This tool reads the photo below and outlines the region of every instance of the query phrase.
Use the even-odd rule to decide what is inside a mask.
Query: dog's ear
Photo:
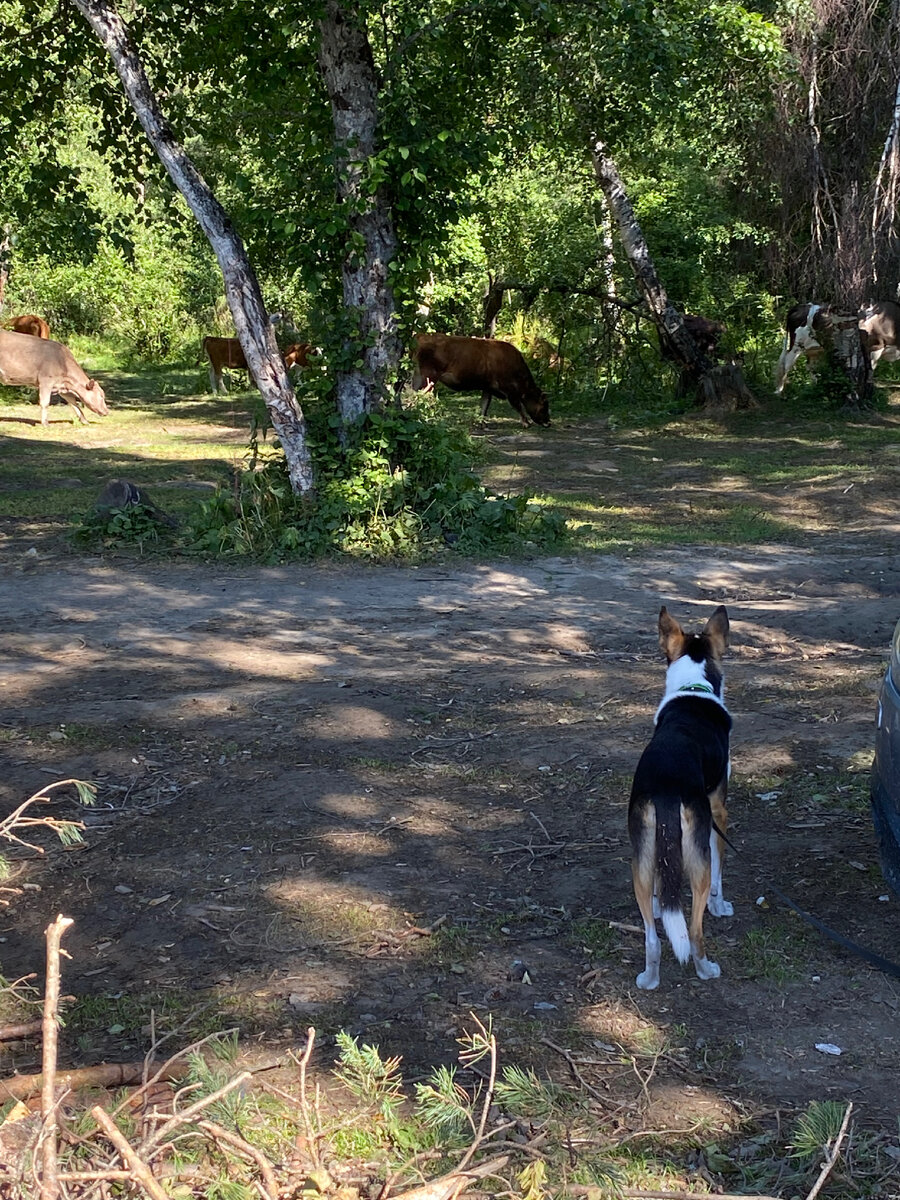
[[[682,629],[676,620],[670,616],[665,606],[660,609],[659,620],[659,640],[660,646],[666,656],[668,662],[671,663],[683,653],[684,640],[685,636]]]
[[[708,621],[702,633],[709,638],[716,656],[720,656],[727,646],[730,626],[726,608],[720,605]]]

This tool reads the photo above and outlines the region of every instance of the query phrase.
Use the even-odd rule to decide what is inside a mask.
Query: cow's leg
[[[50,382],[39,381],[39,400],[41,412],[41,424],[46,426],[49,422],[49,407],[51,402],[52,392],[52,388]]]
[[[228,394],[225,380],[224,367],[219,367],[216,373],[216,391],[221,394],[226,395]]]
[[[519,414],[523,427],[527,429],[529,421],[523,401],[516,391],[507,391],[505,394],[506,398],[515,411]]]
[[[795,344],[792,348],[785,347],[778,361],[776,369],[776,379],[775,390],[776,394],[782,393],[789,373],[804,350]]]
[[[485,390],[482,395],[482,401],[480,414],[482,421],[486,418],[490,407],[493,396],[492,391]]]
[[[61,391],[58,394],[63,401],[69,406],[73,413],[73,424],[80,423],[85,424],[89,423],[85,416],[78,396],[73,393]]]
[[[209,372],[210,390],[215,394],[218,390],[218,383],[212,362],[210,362],[208,370]]]
[[[883,344],[871,350],[870,355],[871,367],[874,372],[877,363],[885,352],[886,348]]]

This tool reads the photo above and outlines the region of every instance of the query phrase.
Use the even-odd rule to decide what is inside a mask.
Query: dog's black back
[[[670,700],[661,711],[653,737],[641,755],[634,777],[629,806],[629,832],[635,854],[640,852],[643,829],[643,807],[648,804],[655,805],[657,821],[657,847],[663,850],[658,859],[661,906],[665,908],[676,905],[683,874],[681,856],[681,805],[691,812],[697,852],[708,860],[712,817],[709,795],[727,775],[731,718],[723,706],[687,695]]]

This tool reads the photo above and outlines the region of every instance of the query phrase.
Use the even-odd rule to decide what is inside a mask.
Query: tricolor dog
[[[654,918],[659,914],[678,961],[685,964],[691,956],[700,979],[718,978],[721,968],[706,957],[703,932],[704,911],[708,907],[713,916],[730,916],[734,910],[722,894],[722,866],[724,846],[718,832],[725,833],[731,718],[725,706],[721,658],[728,642],[729,622],[725,606],[719,606],[699,634],[686,634],[663,606],[659,616],[659,641],[667,659],[665,693],[655,715],[655,733],[642,754],[635,773],[629,805],[628,825],[633,848],[632,868],[635,894],[644,921],[646,962],[635,983],[646,991],[658,988],[661,947]],[[682,909],[681,890],[684,877],[689,881],[693,898],[689,930]]]

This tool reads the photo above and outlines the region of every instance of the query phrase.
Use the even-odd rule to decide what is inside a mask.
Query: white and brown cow
[[[787,314],[784,346],[776,368],[776,394],[783,391],[787,376],[799,357],[803,355],[811,362],[825,354],[824,335],[839,315],[833,306],[804,302],[793,307]],[[863,346],[869,354],[873,370],[880,359],[894,361],[900,358],[900,305],[889,301],[872,303],[858,311],[857,320]]]
[[[94,380],[89,378],[66,347],[55,341],[0,329],[0,385],[38,388],[41,411],[41,424],[48,425],[51,396],[57,393],[70,405],[81,422],[86,423],[81,403],[98,415],[107,415],[108,409],[102,387]]]

